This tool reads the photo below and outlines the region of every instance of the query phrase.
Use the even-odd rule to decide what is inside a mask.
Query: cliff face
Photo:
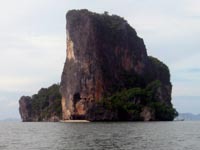
[[[20,108],[19,109],[20,114],[23,121],[31,121],[32,120],[31,117],[32,106],[30,105],[32,105],[31,102],[31,97],[26,96],[22,96],[19,101]]]
[[[19,111],[23,122],[38,121],[57,121],[61,120],[62,117],[61,112],[61,96],[59,92],[59,85],[54,84],[48,88],[43,88],[39,90],[39,92],[31,97],[27,96],[22,96],[19,101]]]
[[[172,86],[170,80],[170,73],[168,67],[163,63],[154,57],[148,56],[143,40],[139,37],[134,29],[121,17],[114,15],[111,16],[106,13],[102,14],[93,13],[86,10],[73,10],[68,12],[66,16],[67,22],[67,54],[61,80],[61,85],[53,85],[48,88],[43,88],[36,94],[31,97],[22,96],[19,102],[20,106],[19,111],[23,121],[58,121],[62,119],[66,120],[71,119],[86,119],[92,121],[114,121],[125,120],[135,121],[142,120],[146,121],[155,120],[173,120],[177,113],[171,103],[171,94]]]
[[[62,107],[63,119],[77,119],[100,120],[172,120],[175,113],[171,103],[171,91],[172,87],[170,81],[170,75],[168,67],[157,59],[148,56],[143,40],[139,37],[137,35],[136,31],[122,18],[116,15],[100,14],[93,13],[86,10],[73,10],[68,12],[66,16],[67,22],[67,56],[62,75],[60,91],[62,95]],[[172,112],[174,112],[167,118],[157,115],[158,111],[163,111],[165,109]],[[163,110],[159,110],[160,106],[164,109]],[[121,107],[115,103],[120,103]],[[130,104],[130,107],[126,104]]]

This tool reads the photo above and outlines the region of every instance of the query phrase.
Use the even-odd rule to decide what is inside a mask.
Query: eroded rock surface
[[[68,12],[66,16],[67,22],[67,54],[62,76],[61,83],[62,105],[63,119],[87,119],[92,121],[99,120],[162,120],[156,115],[151,117],[150,109],[147,109],[146,105],[151,106],[152,112],[159,112],[154,110],[160,103],[164,108],[173,110],[171,102],[171,88],[170,75],[168,67],[158,59],[148,56],[143,40],[139,37],[134,29],[122,18],[116,15],[100,14],[94,13],[87,10],[73,10]],[[101,103],[107,99],[106,105],[112,95],[117,93],[121,91],[132,88],[140,88],[140,95],[132,95],[132,97],[127,97],[132,107],[132,103],[141,107],[137,109],[137,113],[133,112],[136,108],[130,108],[130,113],[128,110],[125,114],[125,107],[123,111],[111,106],[110,109]],[[149,86],[155,81],[159,81],[159,86],[155,85]],[[173,116],[167,117],[163,120],[172,120]],[[146,90],[148,86],[152,90]],[[146,93],[146,91],[154,91],[152,92]],[[140,114],[135,116],[130,114]],[[115,105],[112,101],[111,105]]]
[[[19,106],[20,104],[19,110],[21,117],[23,121],[31,121],[32,120],[31,117],[32,106],[31,101],[31,97],[26,96],[22,96],[19,101]]]

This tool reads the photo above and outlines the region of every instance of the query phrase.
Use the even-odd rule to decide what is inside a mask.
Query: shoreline
[[[61,120],[58,122],[69,123],[87,123],[91,121],[86,120]]]

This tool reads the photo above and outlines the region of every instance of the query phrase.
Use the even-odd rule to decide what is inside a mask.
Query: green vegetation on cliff
[[[152,102],[151,104],[150,102],[150,107],[155,110],[155,116],[156,120],[163,121],[171,121],[176,117],[178,116],[178,111],[177,113],[176,109],[171,106],[169,106],[163,103],[159,102]]]
[[[57,84],[53,84],[53,85],[47,88],[44,88],[40,89],[38,93],[32,96],[32,112],[34,116],[38,117],[39,120],[46,119],[50,118],[52,115],[56,116],[61,117],[62,112],[61,105],[61,96],[59,90],[59,85]]]
[[[166,65],[161,61],[154,57],[150,56],[148,56],[149,63],[153,66],[153,69],[151,70],[152,72],[151,71],[151,76],[149,77],[154,78],[156,77],[160,79],[158,80],[160,80],[164,83],[169,83],[170,81],[170,72],[168,66]]]
[[[61,100],[61,96],[59,91],[59,87],[61,87],[57,84],[53,84],[53,85],[47,88],[43,88],[39,90],[37,94],[35,94],[31,97],[27,96],[22,96],[20,99],[20,114],[22,118],[23,121],[58,121],[61,119],[62,115]]]
[[[153,110],[155,115],[155,120],[170,121],[174,119],[178,114],[176,110],[170,105],[168,105],[164,102],[160,102],[157,97],[157,92],[161,86],[161,82],[159,80],[155,80],[147,85],[146,88],[139,88],[141,87],[126,89],[116,93],[109,97],[103,98],[101,102],[100,102],[106,109],[111,110],[117,112],[118,116],[119,119],[138,120],[143,120],[140,115],[141,112],[143,107],[147,106]],[[123,118],[125,116],[128,118]]]

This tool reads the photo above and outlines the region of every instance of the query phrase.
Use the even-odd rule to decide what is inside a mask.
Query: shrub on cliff
[[[141,87],[126,89],[116,93],[109,97],[103,98],[101,102],[100,102],[106,109],[111,110],[118,113],[119,120],[139,120],[141,119],[140,114],[143,107],[146,106],[150,107],[155,113],[155,119],[157,120],[168,121],[172,120],[177,116],[177,112],[172,106],[168,106],[167,104],[160,102],[156,99],[156,94],[158,89],[161,85],[161,83],[159,80],[155,80],[147,85],[146,88],[139,88]]]
[[[178,112],[172,107],[164,104],[165,103],[158,102],[154,102],[150,105],[155,111],[155,116],[156,120],[163,121],[167,121],[165,120],[170,121],[171,121],[176,117],[178,116]]]
[[[150,56],[148,56],[148,57],[150,64],[154,66],[154,69],[151,70],[154,71],[150,74],[154,77],[152,77],[153,79],[156,75],[158,79],[159,77],[159,81],[160,80],[164,83],[168,83],[170,80],[170,72],[168,66],[166,65],[161,61],[154,57]]]
[[[43,88],[38,91],[38,93],[32,96],[32,115],[40,120],[47,119],[53,115],[60,116],[60,118],[62,113],[61,102],[61,95],[59,91],[59,87],[61,87],[57,84],[53,84],[53,85],[47,88]]]

